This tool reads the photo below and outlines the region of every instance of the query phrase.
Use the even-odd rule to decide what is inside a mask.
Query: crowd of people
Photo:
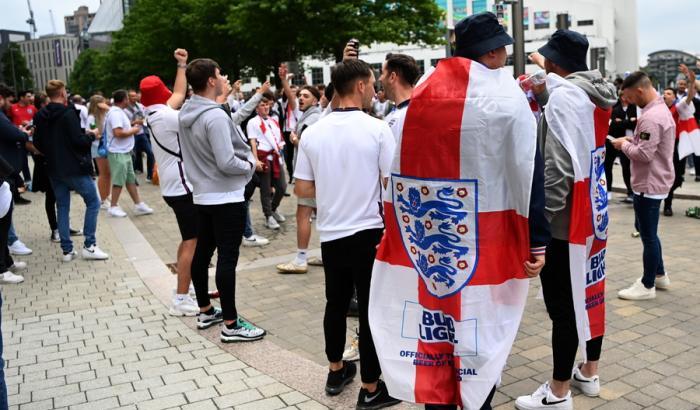
[[[153,214],[139,194],[137,173],[145,173],[147,182],[157,180],[164,201],[175,215],[181,236],[177,252],[177,282],[169,311],[176,316],[195,316],[199,330],[221,324],[221,342],[259,341],[267,331],[246,320],[236,309],[236,271],[240,246],[266,246],[270,240],[254,233],[249,206],[257,187],[266,229],[277,230],[287,221],[279,210],[292,181],[296,198],[297,253],[293,260],[276,266],[279,273],[306,274],[309,265],[324,266],[326,303],[323,326],[329,369],[325,390],[330,396],[340,394],[355,377],[359,359],[361,382],[357,409],[380,409],[406,400],[426,404],[426,409],[489,408],[523,313],[528,279],[539,276],[552,327],[553,376],[533,393],[516,399],[516,409],[573,409],[572,385],[589,397],[600,394],[598,367],[604,336],[605,258],[614,163],[619,159],[626,191],[621,201],[634,205],[636,232],[643,244],[643,275],[617,296],[632,300],[653,299],[657,289],[670,289],[657,232],[662,200],[664,215],[671,216],[674,191],[682,184],[688,160],[700,171],[699,104],[695,73],[682,65],[683,80],[660,96],[645,73],[636,71],[612,84],[587,66],[588,40],[576,31],[559,30],[529,59],[544,71],[515,80],[504,68],[511,39],[491,12],[462,19],[455,27],[454,55],[422,75],[414,58],[403,54],[387,54],[379,76],[359,57],[358,41],[349,41],[326,86],[292,85],[286,64],[279,67],[277,96],[267,80],[245,101],[238,82],[231,83],[214,60],[201,58],[189,61],[187,49],[174,50],[175,80],[170,89],[157,74],[142,78],[137,89],[92,95],[86,103],[79,95],[69,96],[64,82],[51,79],[42,94],[17,93],[0,84],[0,215],[0,282],[18,284],[27,265],[11,257],[33,252],[17,236],[13,222],[14,206],[29,202],[20,195],[26,189],[44,193],[51,242],[60,242],[62,261],[69,262],[77,256],[71,237],[83,235],[82,258],[103,261],[110,256],[97,246],[96,231],[100,208],[115,219],[129,215],[118,203],[124,186],[134,204],[133,216]],[[71,190],[82,197],[86,207],[82,229],[70,228]],[[478,321],[480,338],[494,342],[471,352],[465,323]],[[360,329],[349,349],[345,349],[349,307],[354,305]],[[308,257],[313,218],[321,241],[321,258]],[[216,291],[209,291],[208,269],[216,250]],[[29,171],[27,152],[34,160],[33,178]],[[499,300],[499,292],[508,292],[509,304]],[[585,360],[574,363],[579,348]]]

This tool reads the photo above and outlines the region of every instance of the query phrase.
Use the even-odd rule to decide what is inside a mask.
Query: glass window
[[[529,28],[529,9],[528,7],[524,7],[523,10],[523,26],[524,30],[528,30]]]
[[[430,62],[431,66],[436,67],[439,61],[443,59],[442,58],[439,58],[435,59],[431,59]]]
[[[486,11],[487,11],[487,0],[472,0],[472,12],[473,14],[480,13]]]
[[[312,67],[311,70],[312,83],[313,85],[324,84],[323,69],[322,67]]]
[[[580,20],[577,22],[578,26],[593,26],[594,24],[594,20],[590,19],[592,20]]]
[[[534,25],[535,29],[546,29],[550,28],[550,12],[548,11],[544,11],[540,12],[534,12]]]

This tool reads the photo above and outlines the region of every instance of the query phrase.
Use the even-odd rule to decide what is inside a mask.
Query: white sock
[[[175,298],[178,302],[182,302],[182,301],[186,300],[186,298],[190,295],[188,294],[176,294]]]
[[[298,249],[297,251],[297,255],[295,259],[294,264],[299,265],[303,265],[307,263],[307,249]]]

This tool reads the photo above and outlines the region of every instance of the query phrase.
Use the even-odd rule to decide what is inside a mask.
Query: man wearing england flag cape
[[[546,214],[551,223],[552,239],[546,252],[547,264],[540,275],[545,303],[552,323],[553,374],[551,381],[546,382],[530,395],[518,397],[515,404],[519,410],[550,409],[573,409],[573,403],[570,388],[571,383],[588,396],[598,396],[600,389],[597,366],[600,355],[605,322],[604,296],[605,284],[605,260],[608,224],[607,201],[607,186],[604,169],[605,145],[611,110],[616,101],[616,93],[613,85],[605,81],[597,70],[589,71],[586,64],[588,41],[582,34],[568,30],[557,30],[545,46],[530,58],[547,70],[546,86],[534,90],[545,110],[538,127],[538,142],[545,161],[545,182]],[[580,366],[574,366],[576,353],[579,348],[584,361]]]
[[[536,123],[525,96],[504,66],[507,55],[505,46],[513,42],[492,13],[481,13],[464,19],[456,25],[456,57],[443,60],[419,82],[412,94],[394,158],[391,176],[384,199],[385,232],[374,265],[370,295],[369,318],[374,342],[386,383],[392,396],[407,401],[426,404],[426,409],[488,409],[520,323],[527,295],[529,278],[537,276],[544,265],[544,252],[549,239],[549,225],[544,215],[544,165],[536,145]]]

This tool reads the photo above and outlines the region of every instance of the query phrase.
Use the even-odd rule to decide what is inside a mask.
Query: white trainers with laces
[[[15,284],[20,283],[24,281],[24,277],[20,275],[17,275],[9,271],[7,271],[0,275],[0,282],[2,283]]]
[[[14,261],[14,264],[7,270],[14,272],[27,269],[27,263],[22,261]]]
[[[667,271],[664,275],[657,275],[655,279],[655,288],[661,290],[668,290],[670,286],[671,282]]]
[[[306,263],[301,264],[297,264],[295,259],[294,261],[287,263],[280,264],[276,265],[276,270],[277,268],[278,273],[289,274],[289,273],[294,274],[298,274],[307,273],[308,267]]]
[[[135,205],[134,210],[134,214],[137,216],[144,215],[148,215],[153,213],[153,209],[151,208],[143,202],[140,203]]]
[[[62,257],[62,261],[65,262],[69,262],[73,260],[77,256],[77,252],[74,250],[73,250],[68,253],[63,253]]]
[[[197,315],[200,310],[196,302],[195,302],[189,294],[179,298],[177,294],[172,300],[172,303],[169,309],[169,314],[173,316],[183,316],[192,317]]]
[[[357,361],[360,359],[359,346],[359,336],[355,335],[352,340],[350,345],[343,353],[343,358],[342,360],[350,362]]]
[[[255,234],[247,238],[245,236],[242,241],[242,245],[248,247],[261,247],[269,244],[269,240],[261,236]]]
[[[286,218],[281,214],[277,211],[273,211],[272,214],[272,215],[277,222],[285,222],[286,220]]]
[[[266,220],[266,227],[273,230],[277,230],[280,229],[280,226],[276,219],[271,215]]]
[[[571,385],[579,389],[585,396],[592,397],[598,397],[600,393],[600,385],[599,376],[595,375],[590,377],[585,377],[581,372],[580,368],[582,364],[574,367],[572,372]]]
[[[126,212],[125,212],[118,206],[113,206],[115,207],[110,207],[108,210],[108,214],[113,217],[121,218],[127,216]]]
[[[618,298],[628,300],[645,300],[654,299],[656,296],[656,292],[655,288],[648,289],[642,284],[641,278],[636,281],[629,287],[618,292]]]
[[[29,248],[22,242],[19,240],[17,240],[9,246],[9,250],[12,255],[22,255],[20,256],[28,255],[32,254],[33,251]]]
[[[560,410],[573,410],[573,402],[570,391],[562,398],[557,397],[552,393],[548,382],[546,382],[537,389],[533,394],[525,396],[521,396],[516,399],[515,405],[516,409],[523,410],[555,409]]]
[[[83,248],[82,255],[83,259],[94,260],[105,260],[109,258],[109,255],[102,251],[97,245],[93,245],[87,248]]]
[[[106,200],[103,201],[100,206],[100,209],[105,210],[109,210],[111,206],[111,205],[110,201],[106,199]]]

